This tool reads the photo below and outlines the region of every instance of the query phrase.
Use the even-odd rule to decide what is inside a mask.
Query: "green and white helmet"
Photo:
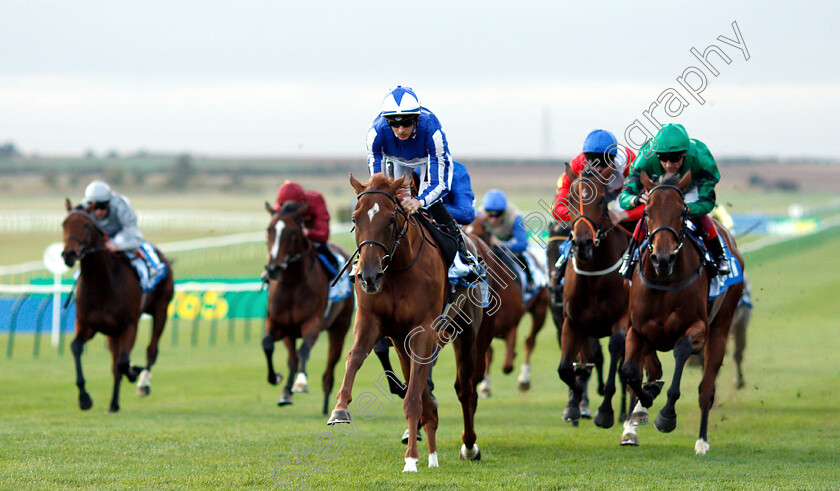
[[[100,180],[93,181],[86,187],[84,197],[84,203],[88,204],[98,202],[109,202],[111,198],[111,190],[108,184]]]

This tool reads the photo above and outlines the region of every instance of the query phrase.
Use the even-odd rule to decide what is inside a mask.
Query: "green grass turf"
[[[761,488],[836,489],[840,478],[837,461],[840,424],[837,320],[834,302],[840,279],[836,271],[840,234],[837,230],[756,252],[746,258],[754,286],[755,309],[749,332],[745,366],[747,389],[733,389],[734,365],[728,356],[718,380],[717,405],[710,415],[710,452],[704,456],[693,455],[700,420],[696,389],[701,373],[692,367],[684,377],[676,431],[662,435],[649,426],[639,429],[640,448],[619,447],[620,425],[605,431],[584,420],[578,428],[560,420],[567,393],[555,373],[559,357],[553,326],[547,323],[540,336],[533,363],[533,387],[527,394],[515,390],[515,375],[501,376],[497,362],[493,368],[493,397],[479,402],[476,429],[483,459],[480,463],[458,461],[462,425],[460,408],[451,386],[454,374],[452,349],[445,350],[435,370],[440,419],[438,438],[440,469],[426,469],[424,441],[418,475],[402,474],[404,447],[397,440],[406,426],[400,402],[380,395],[373,384],[381,370],[375,357],[366,361],[353,388],[357,399],[362,392],[376,393],[382,414],[366,420],[354,409],[356,437],[326,426],[321,412],[320,377],[324,363],[326,339],[319,340],[310,363],[310,394],[296,394],[294,406],[280,408],[274,404],[281,390],[266,383],[259,322],[252,323],[248,343],[240,324],[233,343],[228,343],[226,323],[220,326],[212,347],[208,325],[202,326],[196,347],[191,346],[189,324],[180,323],[178,346],[172,346],[172,326],[162,342],[150,398],[138,399],[132,386],[124,382],[119,414],[106,414],[111,391],[110,358],[101,335],[88,343],[83,361],[94,408],[84,413],[77,408],[72,359],[66,349],[60,357],[43,342],[40,358],[32,358],[32,336],[17,336],[14,358],[1,361],[0,438],[0,487],[19,488],[95,487],[100,488],[269,487],[279,480],[314,488],[373,489],[415,488],[516,489],[573,488],[579,489],[656,488],[756,489]],[[318,435],[335,435],[334,459],[325,460],[316,455]],[[143,324],[133,359],[141,364],[149,329]],[[285,350],[278,344],[274,362],[285,373]],[[673,364],[671,354],[661,354],[667,380]],[[519,332],[520,361],[526,327]],[[7,337],[0,338],[0,353],[6,353]],[[665,403],[662,396],[654,404],[652,415]],[[601,399],[592,393],[594,407]]]

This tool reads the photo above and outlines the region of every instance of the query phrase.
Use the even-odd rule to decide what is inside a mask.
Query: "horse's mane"
[[[305,203],[290,202],[283,205],[281,212],[282,215],[295,214],[299,209],[305,205]]]

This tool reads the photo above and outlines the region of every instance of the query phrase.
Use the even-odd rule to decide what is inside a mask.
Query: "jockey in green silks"
[[[620,206],[626,210],[630,210],[641,204],[647,204],[649,191],[645,190],[641,182],[641,173],[645,171],[653,182],[658,182],[660,177],[667,174],[676,174],[681,177],[690,171],[693,181],[684,192],[684,199],[688,209],[688,216],[703,233],[704,243],[713,255],[718,274],[723,275],[729,274],[730,270],[724,251],[723,238],[719,236],[713,221],[709,216],[716,203],[715,187],[721,177],[714,158],[704,143],[695,139],[690,139],[684,127],[679,124],[667,124],[662,127],[654,138],[644,144],[632,165],[619,198]],[[626,278],[632,277],[634,264],[631,264],[636,246],[641,242],[646,233],[645,220],[640,220],[624,258],[621,271]]]

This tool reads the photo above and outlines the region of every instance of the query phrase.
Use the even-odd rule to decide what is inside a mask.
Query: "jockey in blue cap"
[[[456,241],[458,252],[450,270],[449,277],[463,277],[468,283],[482,277],[482,269],[477,260],[467,249],[458,223],[445,206],[443,200],[452,189],[453,181],[453,166],[446,137],[436,116],[426,108],[422,107],[417,96],[411,88],[399,86],[387,94],[383,101],[381,111],[374,121],[368,133],[367,141],[369,170],[371,175],[386,171],[392,178],[398,178],[415,170],[420,171],[419,196],[402,198],[401,206],[409,213],[417,212],[421,208],[426,209],[438,224],[442,226],[445,233]]]
[[[523,218],[517,207],[509,203],[504,192],[498,189],[491,189],[484,196],[482,202],[482,214],[487,220],[485,228],[490,238],[490,245],[494,248],[504,247],[510,251],[519,261],[526,274],[526,290],[530,290],[533,280],[532,273],[528,266],[528,262],[524,255],[528,245],[527,234],[523,225]],[[497,255],[503,259],[508,256],[503,253]]]

